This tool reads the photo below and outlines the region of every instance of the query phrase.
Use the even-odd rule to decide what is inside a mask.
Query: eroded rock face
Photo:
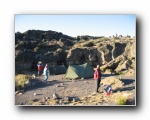
[[[16,32],[16,37],[19,37],[19,39],[30,40],[36,40],[34,39],[39,40],[45,39],[49,40],[56,39],[60,39],[62,35],[62,33],[53,31],[49,31],[35,30],[29,30],[21,34],[19,33],[18,35]]]
[[[114,59],[125,52],[126,43],[114,43],[113,46],[112,55],[113,59]]]
[[[131,41],[133,42],[128,42],[126,47],[125,50],[125,54],[124,52],[125,56],[126,56],[130,59],[134,59],[136,54],[136,46],[135,41]]]
[[[109,69],[114,70],[118,67],[119,63],[126,60],[127,58],[123,55],[121,55],[116,58],[117,59],[112,60],[106,64],[101,67],[101,69]]]
[[[50,63],[53,62],[51,63],[55,62],[55,64],[58,62],[62,62],[60,61],[65,62],[66,54],[66,53],[62,51],[60,52],[55,52],[45,53],[42,57],[42,61],[45,63]]]
[[[118,71],[122,71],[122,69],[124,69],[129,68],[134,66],[134,62],[133,64],[132,62],[128,68],[125,62],[126,61],[133,60],[135,57],[135,40],[127,41],[111,41],[111,39],[101,41],[97,42],[98,37],[86,36],[81,36],[76,38],[65,35],[59,32],[52,31],[30,30],[23,33],[15,33],[15,63],[16,63],[15,67],[16,71],[18,70],[33,69],[37,69],[37,65],[38,61],[42,61],[44,64],[46,63],[50,65],[58,65],[65,64],[66,67],[70,64],[82,64],[87,62],[88,63],[94,67],[99,63],[102,67],[102,64],[105,69],[112,69]],[[88,46],[83,46],[78,44],[80,44],[78,40],[82,39],[84,41],[83,44],[89,43],[88,39],[92,43]],[[76,44],[80,47],[71,47],[75,45],[73,44]]]
[[[120,62],[118,66],[115,70],[117,72],[127,70],[129,67],[130,69],[130,67],[132,63],[130,60],[126,60],[121,62]]]
[[[68,64],[82,64],[87,62],[91,65],[93,65],[102,64],[101,55],[100,51],[99,53],[98,50],[95,48],[86,47],[82,48],[79,48],[71,49],[68,54],[67,57],[66,61],[67,61]]]
[[[101,56],[103,64],[104,64],[112,60],[112,52],[113,46],[109,44],[106,44],[104,45],[97,50],[101,53]]]
[[[108,44],[104,44],[99,48],[89,47],[77,48],[70,50],[67,57],[68,64],[81,64],[85,62],[89,62],[89,64],[94,65],[99,64],[101,65],[107,63],[121,55],[125,52],[126,43],[106,43]],[[115,67],[113,66],[112,66],[113,68]],[[69,62],[70,61],[72,62]]]
[[[66,57],[66,51],[69,47],[67,46],[71,46],[75,43],[73,42],[74,38],[63,34],[59,32],[51,31],[32,30],[29,30],[23,33],[18,33],[20,32],[15,33],[15,63],[16,63],[15,67],[16,71],[19,71],[33,69],[37,69],[37,64],[39,60],[43,62],[43,63],[47,63],[50,65],[64,64]]]

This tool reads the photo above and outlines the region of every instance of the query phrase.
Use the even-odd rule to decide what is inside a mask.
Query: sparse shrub
[[[39,47],[35,47],[34,50],[34,52],[38,52],[39,51]]]
[[[110,83],[110,85],[114,85],[115,83],[115,81],[114,81]]]
[[[112,72],[112,69],[106,69],[106,71]]]
[[[79,43],[77,43],[73,45],[72,48],[76,48],[81,47],[81,44]]]
[[[116,75],[123,75],[123,72],[119,71],[116,71]]]
[[[81,43],[86,42],[84,41],[86,40],[82,39],[78,42]]]
[[[105,72],[106,68],[104,67],[102,67],[100,68],[102,72]]]
[[[104,37],[102,37],[97,40],[99,41],[106,41],[108,39]]]
[[[29,75],[19,74],[15,76],[15,89],[18,90],[19,89],[23,89],[26,82],[32,78],[33,77]]]
[[[30,99],[29,102],[32,103],[34,102],[34,99]]]
[[[123,97],[118,97],[117,100],[117,104],[120,105],[126,105],[126,103],[127,99]]]
[[[93,42],[90,41],[90,42],[83,43],[82,46],[83,47],[90,47],[94,46]]]

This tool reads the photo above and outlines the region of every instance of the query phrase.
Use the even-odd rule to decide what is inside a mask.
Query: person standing
[[[37,65],[38,67],[38,75],[39,77],[42,73],[43,69],[43,65],[41,61],[39,61]]]
[[[45,77],[43,81],[43,82],[47,82],[48,81],[49,71],[48,65],[46,64],[44,68],[43,74]]]
[[[97,67],[94,73],[94,78],[95,82],[96,86],[95,84],[96,88],[95,91],[98,92],[98,90],[100,87],[101,78],[101,74],[100,65],[97,65]]]

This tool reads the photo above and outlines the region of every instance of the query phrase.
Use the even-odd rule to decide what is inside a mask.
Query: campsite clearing
[[[15,97],[15,105],[47,105],[46,101],[48,101],[47,98],[51,98],[49,100],[53,98],[53,94],[58,94],[56,95],[60,98],[69,97],[76,97],[83,100],[84,101],[73,102],[75,103],[70,102],[64,104],[67,105],[112,105],[116,105],[115,98],[118,94],[125,94],[130,95],[129,97],[134,99],[135,101],[135,80],[133,76],[127,77],[129,76],[121,76],[123,84],[123,86],[121,86],[114,91],[110,97],[106,96],[105,92],[103,92],[103,84],[100,90],[101,92],[102,93],[97,93],[98,97],[95,98],[94,90],[95,89],[94,86],[95,85],[94,80],[93,78],[88,79],[84,79],[70,80],[64,78],[65,74],[60,74],[62,75],[55,75],[49,76],[49,79],[47,83],[42,83],[41,80],[43,80],[44,75],[36,79],[36,84],[32,88],[27,90],[21,94],[16,94]],[[102,82],[105,82],[103,81],[111,75],[106,74],[108,75],[103,75],[102,80]],[[114,75],[114,77],[120,78],[120,76],[118,76]],[[43,101],[39,103],[41,104],[37,104],[37,101]],[[97,99],[101,101],[97,102],[94,100]],[[87,103],[87,101],[91,102],[92,103]],[[58,105],[58,103],[53,104],[56,105]],[[86,98],[89,97],[91,98]],[[36,92],[36,96],[35,94]]]

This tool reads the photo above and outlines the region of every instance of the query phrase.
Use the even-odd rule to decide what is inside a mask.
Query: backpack
[[[108,95],[109,93],[110,95],[110,93],[112,89],[111,85],[104,85],[104,89]]]

